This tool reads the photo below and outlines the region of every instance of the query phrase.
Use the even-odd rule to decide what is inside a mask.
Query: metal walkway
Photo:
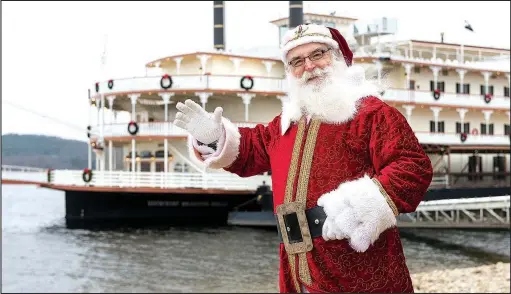
[[[439,200],[423,202],[417,207],[416,212],[405,214],[398,216],[398,227],[405,227],[430,228],[496,228],[501,229],[506,228],[510,228],[510,195],[479,198],[457,199]]]

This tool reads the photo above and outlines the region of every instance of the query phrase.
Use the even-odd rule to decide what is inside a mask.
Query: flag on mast
[[[470,30],[468,31],[474,32],[474,31],[471,25],[465,20],[465,29]]]

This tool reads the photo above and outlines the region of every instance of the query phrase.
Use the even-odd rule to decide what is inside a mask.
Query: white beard
[[[311,73],[305,72],[301,78],[296,78],[288,74],[288,83],[289,87],[288,100],[283,103],[282,122],[282,134],[286,131],[291,122],[298,121],[303,115],[308,116],[313,116],[323,122],[329,123],[340,124],[352,119],[358,110],[359,103],[361,98],[369,96],[374,96],[379,97],[381,89],[371,81],[365,80],[365,70],[360,66],[355,66],[347,67],[346,63],[342,60],[333,59],[332,65],[322,70],[317,68]],[[308,78],[318,77],[307,82]]]

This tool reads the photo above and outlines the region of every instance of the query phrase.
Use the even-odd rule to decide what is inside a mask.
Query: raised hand
[[[221,107],[217,107],[213,113],[206,112],[201,106],[189,99],[184,102],[184,104],[180,102],[175,106],[180,112],[177,113],[174,121],[174,125],[186,130],[196,139],[200,142],[205,144],[209,144],[219,140],[223,133],[224,129],[222,123],[222,114],[223,110]]]

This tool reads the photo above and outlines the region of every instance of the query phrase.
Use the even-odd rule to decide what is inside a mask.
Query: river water
[[[182,228],[170,228],[166,230],[127,230],[105,231],[69,230],[64,227],[65,206],[63,192],[21,185],[2,185],[2,292],[213,292],[278,292],[278,257],[276,232],[271,230],[236,227]],[[444,246],[408,237],[403,237],[403,244],[408,265],[411,273],[425,272],[440,269],[459,267],[469,267],[493,263],[500,259],[509,260],[510,241],[509,232],[438,230],[425,230],[421,231],[407,230],[412,233],[436,238],[445,244],[470,245],[473,249],[467,250],[458,246]]]

